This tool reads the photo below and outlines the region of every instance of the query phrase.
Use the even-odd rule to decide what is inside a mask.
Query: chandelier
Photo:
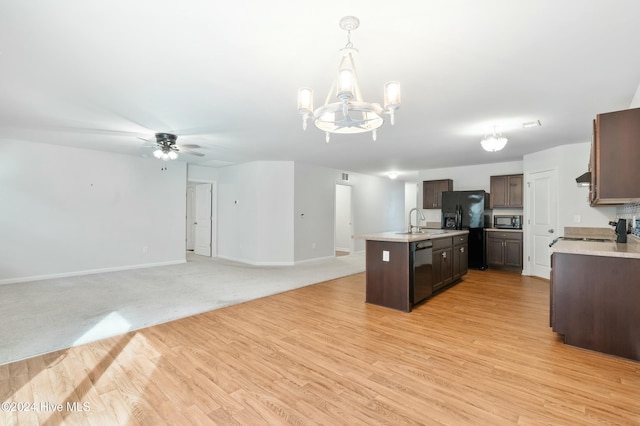
[[[498,132],[497,133],[494,125],[493,134],[489,136],[485,136],[481,141],[482,148],[487,151],[491,152],[495,152],[503,149],[506,145],[508,140],[504,137]]]
[[[398,82],[387,82],[384,87],[384,107],[377,103],[370,103],[363,100],[358,81],[354,58],[358,51],[351,42],[351,31],[359,27],[359,19],[353,16],[348,16],[341,19],[339,25],[341,29],[347,31],[347,42],[344,48],[340,49],[341,59],[339,63],[337,77],[334,81],[325,101],[324,105],[314,110],[313,105],[313,90],[307,87],[298,89],[298,110],[303,120],[303,129],[306,130],[308,120],[311,119],[316,127],[325,132],[327,144],[329,142],[331,133],[344,134],[353,134],[371,132],[374,142],[377,136],[376,131],[384,122],[383,115],[388,115],[393,126],[395,110],[400,107],[400,86]],[[338,101],[330,102],[333,93]]]

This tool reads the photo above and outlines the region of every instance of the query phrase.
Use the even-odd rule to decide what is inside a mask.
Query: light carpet
[[[0,300],[2,323],[0,327],[0,365],[20,360],[212,310],[305,286],[365,271],[365,255],[358,254],[314,261],[291,266],[258,267],[230,261],[193,255],[189,253],[184,264],[87,275],[22,283],[0,285]]]

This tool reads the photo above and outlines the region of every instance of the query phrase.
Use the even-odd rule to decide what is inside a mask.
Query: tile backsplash
[[[626,219],[629,227],[631,228],[631,232],[636,236],[640,237],[640,202],[622,205],[616,208],[616,215],[618,219]]]

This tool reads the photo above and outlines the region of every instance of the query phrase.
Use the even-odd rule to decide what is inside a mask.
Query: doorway
[[[529,229],[528,234],[529,239],[528,248],[528,263],[531,275],[543,278],[550,279],[551,263],[549,245],[557,235],[557,207],[558,203],[556,170],[549,170],[529,174],[527,179],[529,206],[527,225]]]
[[[217,255],[217,247],[215,235],[216,223],[216,187],[215,182],[201,182],[190,181],[187,185],[186,233],[186,250],[191,251],[198,255],[212,257]]]
[[[353,250],[352,213],[351,209],[352,197],[352,187],[347,185],[336,184],[335,197],[335,235],[334,239],[335,255],[340,256],[351,254]]]

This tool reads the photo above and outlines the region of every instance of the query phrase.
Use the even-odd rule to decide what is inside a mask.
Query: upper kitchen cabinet
[[[595,117],[591,157],[591,184],[590,199],[591,205],[602,205],[623,204],[640,201],[640,174],[637,169],[640,164],[640,108],[600,114]]]
[[[510,175],[490,176],[491,208],[523,208],[523,174],[517,174],[515,175]]]
[[[449,179],[442,179],[444,180],[423,181],[423,209],[441,209],[442,205],[442,193],[446,191],[453,191],[453,180]]]

